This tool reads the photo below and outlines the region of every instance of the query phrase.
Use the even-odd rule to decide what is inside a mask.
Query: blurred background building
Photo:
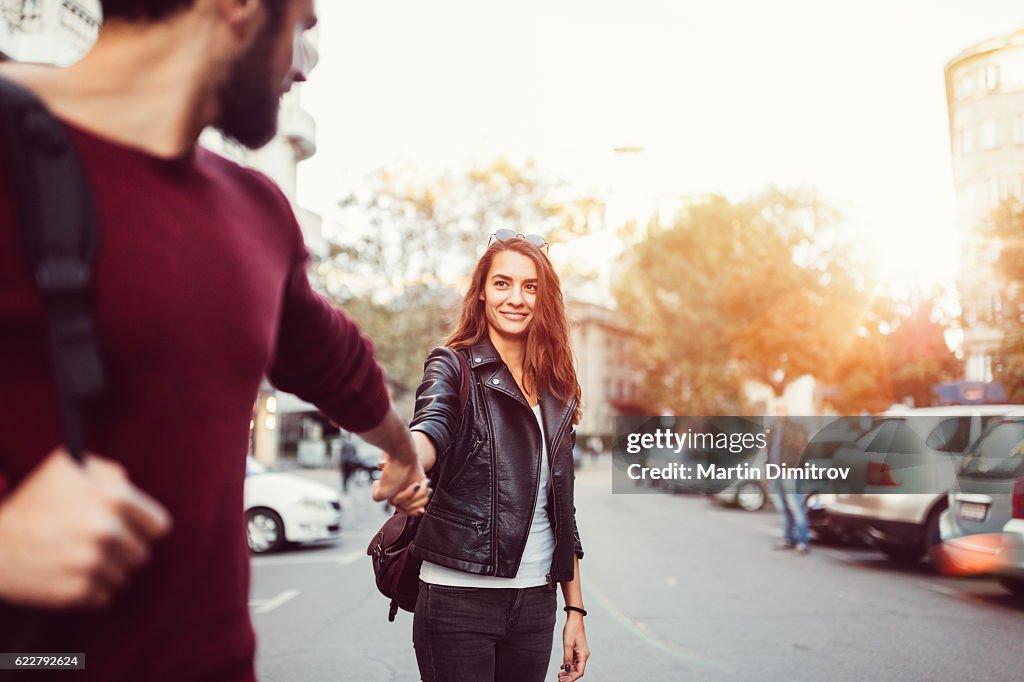
[[[0,60],[10,60],[65,65],[77,60],[93,42],[98,34],[101,18],[99,0],[0,0]]]
[[[103,16],[98,0],[0,0],[0,61],[9,60],[46,64],[67,65],[79,59],[96,40]],[[322,217],[296,204],[297,164],[316,153],[316,124],[312,116],[301,107],[301,84],[296,84],[282,100],[278,134],[267,146],[255,152],[244,149],[211,130],[204,131],[200,143],[215,151],[259,170],[274,180],[291,202],[301,225],[306,243],[315,261],[327,255],[327,244],[321,229]],[[257,458],[268,463],[275,462],[282,450],[310,457],[323,457],[326,452],[324,420],[316,415],[315,408],[293,396],[280,394],[265,381],[254,409],[252,424],[252,451]],[[317,63],[318,51],[316,30],[308,32],[303,49],[307,50],[306,63],[310,68]]]
[[[992,355],[1002,340],[998,325],[1006,305],[993,270],[998,248],[983,237],[982,224],[993,209],[1008,199],[1024,197],[1024,28],[1011,33],[986,40],[966,48],[945,66],[945,79],[961,247],[961,271],[959,287],[964,333],[965,377],[968,381],[987,382],[992,381]]]
[[[641,379],[636,367],[637,351],[632,335],[619,321],[620,317],[611,309],[590,303],[576,302],[566,306],[571,325],[571,345],[576,356],[578,377],[581,387],[584,410],[581,423],[577,426],[578,442],[582,445],[585,438],[595,435],[607,439],[611,437],[612,417],[617,416],[645,414],[641,403]]]

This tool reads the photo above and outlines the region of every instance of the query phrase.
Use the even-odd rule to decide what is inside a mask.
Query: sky
[[[899,288],[949,279],[958,257],[943,66],[970,44],[1024,26],[1024,3],[1001,0],[863,0],[857,3],[803,0],[690,2],[682,0],[559,0],[500,3],[481,0],[383,0],[367,3],[319,0],[320,62],[302,92],[302,102],[318,123],[318,153],[300,166],[299,201],[331,221],[333,204],[376,168],[405,165],[430,173],[504,157],[517,162],[533,159],[548,175],[586,193],[619,198],[616,205],[630,212],[678,197],[717,192],[738,200],[769,186],[813,188],[836,207],[878,270]],[[615,154],[614,147],[643,147],[640,154]]]

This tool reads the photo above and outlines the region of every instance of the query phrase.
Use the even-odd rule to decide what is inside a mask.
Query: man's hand
[[[428,480],[421,465],[418,461],[411,465],[396,461],[385,452],[380,467],[382,473],[380,479],[374,482],[371,495],[375,501],[388,500],[400,513],[422,515],[429,498]]]
[[[36,468],[0,505],[0,599],[23,606],[48,609],[105,606],[133,572],[149,560],[151,544],[170,530],[171,517],[158,502],[132,485],[121,466],[111,460],[89,455],[83,467],[76,464],[61,447],[47,456]]]

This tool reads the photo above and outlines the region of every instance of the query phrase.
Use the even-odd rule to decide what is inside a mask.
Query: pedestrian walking
[[[351,435],[346,433],[342,437],[340,448],[339,465],[339,470],[341,478],[342,491],[348,493],[348,484],[353,475],[362,468],[359,459],[356,447],[351,439]]]
[[[389,452],[389,465],[373,494],[415,514],[426,503],[424,477],[406,427],[391,405],[381,369],[357,327],[312,290],[307,279],[308,254],[289,202],[268,178],[198,147],[199,132],[210,125],[247,148],[259,148],[275,134],[280,96],[308,70],[301,36],[317,22],[312,0],[101,0],[104,24],[94,48],[68,69],[3,63],[0,76],[44,103],[69,139],[91,188],[99,239],[85,310],[105,367],[106,389],[83,409],[85,461],[78,467],[67,453],[47,330],[49,304],[39,289],[61,271],[80,282],[80,269],[31,270],[23,237],[38,227],[18,200],[23,168],[12,168],[11,147],[0,136],[0,386],[15,397],[0,413],[0,602],[45,614],[22,619],[0,614],[0,631],[29,632],[32,652],[84,652],[88,664],[73,676],[84,681],[254,681],[254,635],[248,609],[249,575],[242,496],[250,412],[264,374],[278,387],[313,403],[336,422]],[[64,177],[53,177],[46,199],[59,206]]]
[[[777,546],[780,549],[793,549],[799,554],[807,554],[809,550],[809,526],[804,496],[799,490],[797,480],[779,477],[770,481],[774,505],[780,513],[783,523],[783,538]],[[769,435],[768,463],[780,466],[791,467],[799,466],[801,458],[808,442],[807,430],[803,425],[790,419],[784,411],[780,411],[780,417],[776,422]]]
[[[411,428],[422,465],[429,472],[435,489],[414,541],[414,555],[423,560],[412,636],[421,677],[424,681],[477,680],[540,681],[547,676],[557,609],[556,584],[561,585],[567,618],[562,631],[563,661],[558,677],[563,682],[582,678],[588,657],[579,567],[583,552],[575,522],[572,450],[580,414],[580,393],[569,345],[569,332],[559,280],[545,254],[546,242],[539,237],[499,229],[476,266],[455,329],[445,344],[428,355]],[[465,407],[460,409],[460,390],[465,371],[470,389]]]

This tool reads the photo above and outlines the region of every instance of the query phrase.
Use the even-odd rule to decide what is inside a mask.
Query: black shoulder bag
[[[418,594],[419,572],[422,561],[412,556],[412,547],[420,519],[397,512],[388,519],[370,542],[367,553],[371,558],[377,587],[384,596],[390,599],[388,622],[393,622],[399,608],[414,613]],[[460,369],[460,390],[459,394],[460,416],[465,413],[470,391],[470,367],[460,351],[452,351],[456,355]]]

